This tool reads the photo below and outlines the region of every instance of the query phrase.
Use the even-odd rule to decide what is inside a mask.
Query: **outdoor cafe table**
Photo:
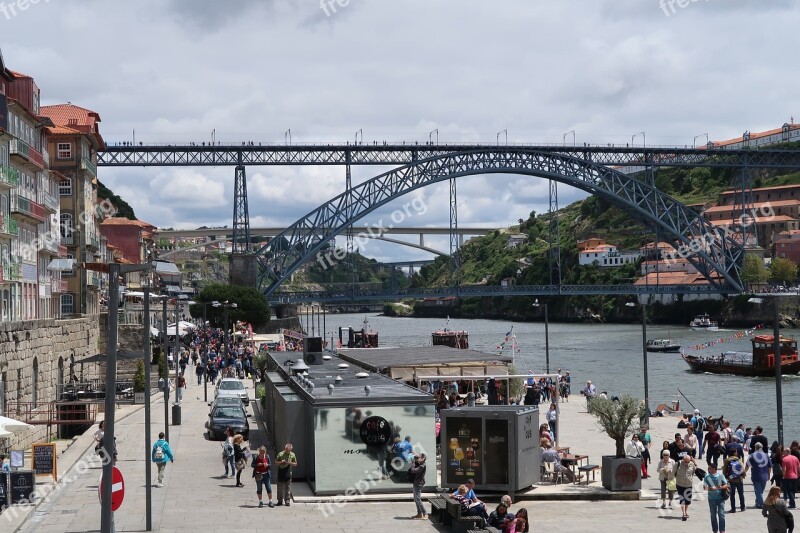
[[[575,481],[579,481],[577,474],[577,468],[588,463],[589,455],[571,454],[567,453],[563,454],[561,460],[563,465],[568,467],[572,472],[574,476]]]

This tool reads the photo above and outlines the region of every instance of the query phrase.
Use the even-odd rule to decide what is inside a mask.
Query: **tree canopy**
[[[625,458],[625,441],[628,436],[639,430],[641,417],[644,413],[644,407],[639,399],[626,395],[617,402],[606,398],[596,397],[587,402],[587,411],[597,418],[598,426],[611,438],[616,442],[616,458]]]
[[[791,260],[781,257],[775,257],[770,264],[770,279],[774,282],[786,285],[793,284],[797,280],[798,265]]]
[[[191,306],[192,316],[203,317],[203,304],[206,304],[206,316],[212,327],[224,327],[224,316],[225,308],[221,305],[216,307],[211,303],[215,301],[222,303],[227,302],[237,304],[237,308],[228,308],[228,315],[229,327],[237,321],[249,322],[254,330],[262,327],[269,322],[270,312],[264,295],[256,289],[242,286],[222,284],[211,284],[206,286],[195,300],[197,304]]]

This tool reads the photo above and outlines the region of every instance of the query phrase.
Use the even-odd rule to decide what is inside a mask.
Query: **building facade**
[[[60,206],[57,198],[57,185],[50,173],[47,148],[47,118],[40,115],[40,90],[32,77],[6,69],[0,54],[0,266],[0,321],[9,322],[60,317],[59,291],[63,289],[59,272],[52,270],[54,260],[65,253],[57,237]]]
[[[67,249],[67,258],[74,261],[72,268],[62,271],[62,278],[66,280],[67,290],[59,297],[62,315],[95,314],[100,312],[100,292],[106,287],[104,274],[82,267],[82,263],[103,263],[99,226],[102,219],[113,214],[113,210],[107,202],[97,203],[97,173],[96,169],[97,151],[105,147],[99,128],[100,117],[96,112],[71,104],[61,104],[41,107],[41,114],[52,121],[48,137],[49,147],[52,154],[52,168],[59,173],[58,191],[60,202],[60,224],[61,242]]]

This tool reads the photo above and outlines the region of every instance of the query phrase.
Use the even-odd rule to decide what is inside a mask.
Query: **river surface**
[[[723,415],[735,425],[741,422],[748,427],[761,424],[771,442],[777,436],[775,378],[754,378],[691,372],[679,354],[648,353],[648,366],[650,406],[653,410],[658,404],[680,400],[681,409],[690,413],[693,408],[678,392],[679,388],[704,415]],[[559,369],[571,372],[574,393],[580,390],[590,378],[599,391],[608,391],[609,395],[629,394],[640,398],[644,396],[641,324],[551,324],[549,328],[551,373]],[[494,354],[512,325],[521,351],[515,355],[515,364],[519,371],[543,372],[545,365],[545,328],[543,323],[512,323],[504,321],[475,319],[452,319],[448,327],[452,330],[465,330],[469,332],[470,348]],[[326,314],[325,319],[328,340],[340,326],[361,329],[366,315],[371,329],[378,332],[380,346],[422,346],[431,344],[431,332],[445,326],[444,319],[384,317],[373,314]],[[750,341],[747,337],[731,342],[727,340],[741,330],[727,329],[716,332],[694,332],[688,327],[647,325],[648,339],[667,338],[682,345],[688,354],[717,355],[724,351],[750,351]],[[800,376],[785,376],[782,382],[785,441],[800,439]],[[704,350],[686,349],[692,346],[725,337],[725,342]],[[800,336],[800,330],[782,330],[783,335]],[[311,333],[311,325],[304,316],[300,318],[305,328]],[[317,334],[323,328],[314,325]]]

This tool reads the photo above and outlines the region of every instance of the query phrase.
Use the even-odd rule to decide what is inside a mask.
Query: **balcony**
[[[46,218],[45,208],[41,205],[24,197],[17,195],[12,196],[11,209],[11,214],[16,217],[35,224],[44,222]]]
[[[40,240],[42,247],[40,251],[48,253],[54,256],[58,256],[60,252],[60,241],[56,238],[51,238],[51,236],[47,234],[40,236]]]
[[[95,290],[99,290],[101,286],[101,278],[99,274],[95,272],[87,272],[87,286],[91,289]]]
[[[53,213],[59,212],[60,205],[59,198],[56,197],[48,193],[42,193],[42,199],[44,207]]]
[[[80,165],[80,168],[90,173],[93,177],[97,177],[97,171],[96,166],[93,162],[86,158],[82,158]]]
[[[16,157],[19,161],[35,171],[39,171],[46,168],[44,157],[41,153],[26,143],[18,139],[12,139],[9,144],[9,150],[12,157]]]
[[[18,222],[10,217],[4,217],[0,213],[0,238],[4,238],[11,239],[18,237]]]
[[[76,243],[76,235],[75,230],[69,229],[66,234],[61,236],[61,244],[66,247],[67,246],[74,246]]]
[[[99,237],[95,235],[91,235],[87,233],[86,236],[85,243],[84,243],[87,248],[92,248],[99,251],[100,243]]]
[[[15,282],[20,281],[21,277],[21,272],[19,264],[11,264],[9,265],[3,265],[1,270],[2,274],[2,282]]]
[[[52,280],[52,293],[63,294],[69,292],[68,284],[68,280]]]
[[[19,184],[19,171],[11,167],[3,165],[0,165],[0,190],[16,188]]]

